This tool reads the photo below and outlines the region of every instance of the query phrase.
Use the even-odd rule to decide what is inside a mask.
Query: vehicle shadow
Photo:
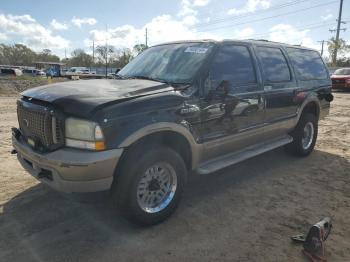
[[[317,150],[307,158],[298,158],[289,156],[281,149],[277,149],[210,175],[197,175],[191,176],[183,198],[178,210],[170,219],[159,225],[147,228],[134,226],[125,221],[114,211],[108,192],[85,194],[64,194],[58,193],[40,184],[26,190],[2,205],[3,210],[0,214],[0,261],[65,261],[82,261],[97,260],[118,261],[127,260],[137,254],[141,256],[148,255],[156,260],[163,260],[172,256],[176,250],[180,251],[186,249],[187,244],[184,239],[200,242],[212,237],[212,231],[207,229],[211,225],[217,223],[228,228],[248,212],[245,208],[235,212],[233,204],[244,201],[239,196],[244,190],[249,191],[252,206],[260,205],[265,191],[267,195],[265,207],[275,208],[270,203],[275,196],[269,190],[268,186],[285,186],[287,191],[289,176],[299,174],[300,180],[308,178],[312,179],[316,186],[323,187],[332,186],[327,182],[326,176],[316,177],[318,170],[330,174],[337,172],[336,168],[343,170],[350,170],[350,164],[348,160],[339,156]],[[252,208],[248,214],[254,217],[254,212],[262,212]],[[165,248],[154,250],[158,245],[165,245]],[[176,246],[168,244],[170,238]],[[204,233],[193,232],[194,228]],[[253,195],[260,190],[259,195]],[[285,179],[287,184],[283,184]]]

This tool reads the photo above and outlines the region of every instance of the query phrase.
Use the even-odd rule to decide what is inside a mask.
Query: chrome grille
[[[24,106],[20,101],[17,107],[17,111],[19,126],[22,133],[26,138],[30,138],[34,140],[38,145],[46,149],[50,149],[54,145],[58,145],[62,143],[63,137],[61,127],[61,122],[54,117],[52,117],[48,109],[42,106],[35,105],[31,106]]]

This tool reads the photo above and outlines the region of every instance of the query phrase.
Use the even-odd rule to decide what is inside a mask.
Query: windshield
[[[127,78],[132,77],[140,77],[149,78],[172,83],[190,83],[206,58],[211,51],[214,45],[213,43],[180,43],[178,44],[170,44],[152,47],[144,51],[123,68],[118,74],[118,76]]]
[[[350,75],[350,68],[342,68],[344,69],[339,69],[334,72],[334,75]]]

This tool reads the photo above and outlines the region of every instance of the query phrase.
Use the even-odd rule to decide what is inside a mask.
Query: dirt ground
[[[307,261],[301,253],[302,246],[293,244],[289,238],[292,234],[307,232],[309,226],[325,216],[332,216],[334,228],[326,243],[328,261],[350,261],[350,93],[335,93],[335,100],[332,104],[331,114],[321,122],[316,150],[307,158],[297,158],[286,155],[282,148],[272,151],[211,175],[191,177],[182,201],[178,209],[170,219],[159,225],[147,228],[136,227],[124,221],[114,213],[107,193],[79,194],[61,194],[49,189],[26,174],[16,160],[16,156],[8,154],[11,150],[10,135],[10,127],[17,125],[16,118],[15,97],[0,97],[0,261],[260,261]]]

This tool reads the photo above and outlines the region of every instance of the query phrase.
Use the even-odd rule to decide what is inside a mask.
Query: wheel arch
[[[192,170],[197,164],[199,160],[201,152],[201,145],[196,143],[192,134],[186,127],[179,124],[171,123],[156,123],[144,127],[138,130],[132,134],[127,137],[120,145],[120,147],[126,148],[122,156],[127,154],[130,149],[143,143],[147,143],[162,144],[166,145],[173,149],[177,152],[183,157],[186,164],[188,170]]]
[[[306,113],[311,113],[315,115],[318,121],[318,119],[319,119],[321,107],[319,99],[316,97],[309,97],[311,98],[307,98],[302,104],[299,111],[298,116],[298,123],[299,121],[301,116]]]

